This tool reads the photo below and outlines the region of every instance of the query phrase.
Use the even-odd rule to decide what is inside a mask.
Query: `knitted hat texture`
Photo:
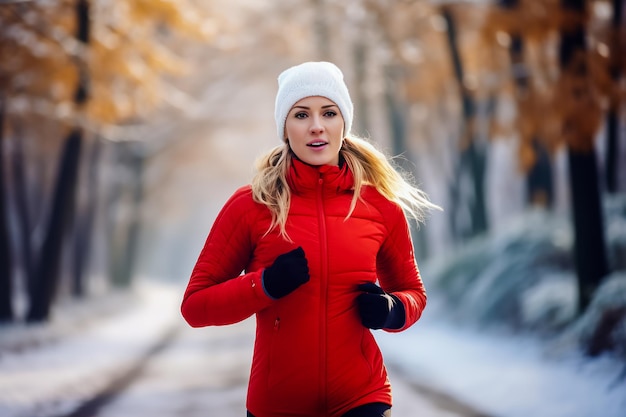
[[[303,98],[314,96],[321,96],[330,99],[338,106],[344,121],[344,135],[348,135],[351,131],[353,116],[353,105],[341,71],[337,66],[329,62],[306,62],[284,70],[278,77],[278,90],[275,103],[275,118],[279,139],[284,140],[286,118],[293,105]]]

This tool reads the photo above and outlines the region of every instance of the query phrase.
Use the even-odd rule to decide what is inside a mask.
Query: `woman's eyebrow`
[[[296,105],[292,107],[294,108],[298,108],[303,109],[310,110],[310,107],[300,105]],[[337,107],[337,105],[333,104],[328,104],[330,105],[325,105],[320,108],[325,109],[333,107]]]

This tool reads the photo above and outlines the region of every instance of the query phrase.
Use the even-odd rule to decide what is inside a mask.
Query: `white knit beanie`
[[[351,129],[353,116],[353,105],[341,71],[337,66],[329,62],[306,62],[286,69],[278,77],[278,90],[275,103],[275,117],[279,139],[284,141],[284,134],[286,118],[293,105],[303,98],[314,96],[321,96],[330,99],[338,106],[344,120],[344,136],[348,135]]]

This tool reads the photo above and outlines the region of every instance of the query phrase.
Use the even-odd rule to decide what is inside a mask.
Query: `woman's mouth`
[[[327,142],[319,140],[320,141],[314,141],[307,144],[308,147],[317,148],[323,147],[324,146],[328,144]]]

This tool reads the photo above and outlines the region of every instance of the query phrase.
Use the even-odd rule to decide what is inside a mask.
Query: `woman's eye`
[[[334,111],[327,111],[324,115],[328,117],[333,117],[337,115],[338,114]]]
[[[306,113],[302,112],[301,112],[294,114],[294,117],[298,119],[302,119],[306,117],[307,116]]]

